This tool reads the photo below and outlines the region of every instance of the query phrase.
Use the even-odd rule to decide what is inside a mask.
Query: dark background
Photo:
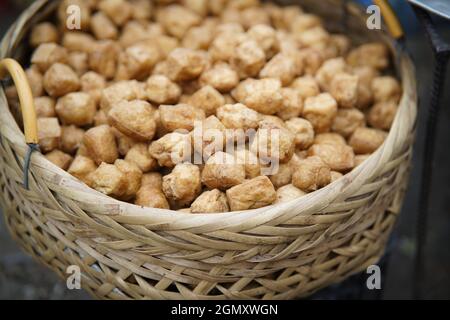
[[[433,55],[423,32],[405,0],[392,0],[393,4],[402,21],[407,33],[407,46],[416,64],[420,101],[420,107],[418,121],[418,131],[409,189],[388,252],[388,263],[382,265],[383,272],[382,285],[382,299],[412,299],[414,253],[416,248],[415,235],[420,183],[420,174],[422,163],[423,145],[427,143],[424,134],[424,121],[430,93]],[[434,168],[431,203],[427,228],[427,240],[425,250],[425,267],[424,282],[422,287],[423,297],[429,299],[450,299],[450,147],[450,74],[446,81],[444,97],[442,103],[442,110],[439,121]],[[68,291],[64,282],[59,279],[50,271],[22,252],[8,234],[3,217],[0,221],[0,299],[86,299],[90,297],[83,291]],[[22,4],[30,1],[0,0],[0,38],[20,13]],[[366,276],[354,278],[341,287],[336,286],[326,294],[319,294],[316,298],[356,297],[353,295],[340,295],[340,293],[359,285],[364,286]],[[450,42],[450,22],[437,19],[437,24],[442,35]],[[365,292],[363,298],[374,298],[380,296]]]

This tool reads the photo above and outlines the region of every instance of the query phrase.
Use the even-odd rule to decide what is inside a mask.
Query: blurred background
[[[406,0],[390,0],[400,18],[407,34],[407,47],[416,64],[420,101],[420,107],[418,121],[418,131],[409,188],[402,211],[385,257],[381,266],[383,274],[381,292],[370,292],[364,289],[367,275],[358,275],[341,284],[318,293],[312,299],[354,298],[373,299],[412,299],[414,253],[416,248],[415,235],[420,182],[420,172],[422,165],[423,145],[428,142],[424,136],[424,120],[429,99],[432,74],[432,51],[420,26]],[[423,297],[427,299],[450,299],[450,146],[450,73],[446,81],[446,88],[442,103],[441,117],[439,121],[437,139],[431,202],[427,227],[427,239],[425,249],[425,267],[424,282],[422,287]],[[88,294],[81,290],[70,291],[66,289],[65,282],[58,278],[50,271],[36,262],[22,251],[9,236],[2,216],[0,220],[0,299],[89,299]],[[0,0],[0,38],[4,34],[20,13],[32,0]],[[442,36],[450,43],[450,21],[436,18],[436,23]],[[361,1],[360,2],[368,6],[372,1]]]

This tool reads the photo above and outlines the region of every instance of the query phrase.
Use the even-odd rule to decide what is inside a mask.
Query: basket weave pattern
[[[50,163],[40,154],[33,154],[30,172],[30,191],[22,187],[24,158],[26,150],[23,134],[9,111],[3,89],[0,87],[0,177],[1,201],[9,230],[26,251],[64,277],[69,265],[78,265],[83,273],[82,286],[96,297],[107,299],[291,299],[309,295],[320,288],[339,281],[376,263],[381,256],[403,200],[410,164],[416,117],[416,102],[414,72],[408,57],[400,56],[398,68],[404,91],[396,119],[384,145],[366,161],[350,173],[323,189],[291,202],[262,209],[213,215],[196,215],[139,207],[109,198],[89,188],[70,175]],[[0,58],[16,55],[16,47],[33,19],[43,15],[42,8],[48,8],[49,1],[39,0],[29,8],[5,37],[0,48]]]

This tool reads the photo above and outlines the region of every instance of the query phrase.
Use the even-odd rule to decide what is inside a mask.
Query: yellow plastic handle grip
[[[24,125],[26,144],[38,144],[37,118],[34,103],[33,95],[25,72],[19,63],[15,59],[7,58],[0,61],[0,79],[3,79],[9,73],[13,80],[17,90],[21,107]]]
[[[402,27],[393,9],[389,3],[388,0],[373,0],[374,4],[378,6],[384,19],[388,29],[392,37],[396,39],[400,39],[404,34],[403,28]]]

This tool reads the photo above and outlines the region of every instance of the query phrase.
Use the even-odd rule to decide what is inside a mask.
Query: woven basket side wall
[[[28,252],[64,277],[67,266],[74,264],[80,266],[83,272],[82,286],[99,298],[118,299],[134,298],[171,299],[243,299],[289,299],[308,295],[320,288],[339,281],[377,261],[382,253],[400,208],[407,181],[413,143],[417,101],[413,67],[408,58],[398,52],[398,71],[402,78],[404,92],[397,116],[385,144],[368,160],[349,174],[325,188],[289,203],[255,210],[214,215],[194,215],[139,207],[117,201],[96,192],[53,165],[39,154],[33,155],[29,191],[21,186],[23,175],[23,159],[26,149],[21,132],[8,109],[3,90],[0,90],[0,185],[5,215],[10,231]],[[19,20],[0,45],[0,56],[21,55],[20,43],[32,22],[47,14],[49,1],[38,0]],[[357,15],[350,21],[361,28],[361,15]]]

